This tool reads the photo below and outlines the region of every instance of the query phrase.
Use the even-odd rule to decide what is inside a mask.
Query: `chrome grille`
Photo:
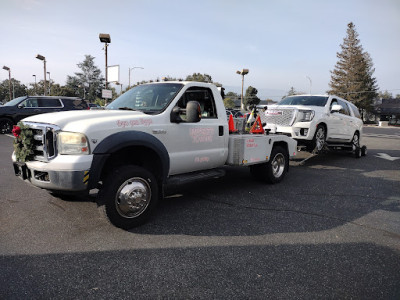
[[[34,146],[34,160],[43,161],[48,161],[56,157],[57,153],[57,132],[61,129],[58,127],[53,125],[37,123],[29,122],[22,122],[26,125],[30,127],[33,132]]]
[[[280,126],[289,126],[293,125],[297,112],[297,109],[272,108],[274,109],[268,109],[265,113],[261,113],[261,119],[262,123],[279,125]]]

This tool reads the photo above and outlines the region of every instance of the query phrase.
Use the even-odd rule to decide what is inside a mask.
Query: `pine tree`
[[[331,80],[329,84],[331,90],[328,91],[329,94],[334,94],[342,97],[353,103],[361,109],[362,113],[365,111],[371,111],[373,100],[377,95],[377,85],[376,78],[373,77],[374,70],[372,60],[368,52],[364,52],[363,47],[362,47],[358,38],[358,34],[355,29],[355,26],[352,22],[347,25],[347,35],[344,39],[343,44],[340,45],[342,50],[340,53],[337,53],[338,62],[336,63],[335,68],[331,73]]]
[[[77,65],[83,72],[76,72],[74,76],[67,76],[67,82],[66,87],[76,91],[76,95],[89,100],[94,101],[97,97],[101,97],[102,88],[104,87],[104,79],[101,74],[101,70],[94,64],[95,57],[89,55],[85,55],[85,60]]]

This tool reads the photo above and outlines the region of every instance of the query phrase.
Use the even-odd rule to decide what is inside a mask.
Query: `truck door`
[[[179,100],[177,105],[184,109],[189,101],[196,101],[200,103],[202,117],[200,122],[196,123],[188,123],[184,122],[178,123],[171,123],[170,127],[167,131],[165,143],[170,155],[170,175],[219,167],[225,163],[227,152],[226,140],[228,133],[226,129],[226,115],[218,116],[214,98],[211,89],[204,87],[190,87]],[[182,120],[186,117],[182,115]]]

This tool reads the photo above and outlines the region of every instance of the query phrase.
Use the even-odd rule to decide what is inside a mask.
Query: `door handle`
[[[219,136],[223,136],[224,134],[224,127],[220,125],[219,128]]]

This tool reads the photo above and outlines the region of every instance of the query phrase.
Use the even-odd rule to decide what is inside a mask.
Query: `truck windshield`
[[[106,109],[117,110],[133,110],[151,114],[157,114],[163,111],[180,90],[183,86],[183,84],[175,83],[156,83],[154,84],[148,84],[136,86],[123,94],[108,105]]]
[[[326,105],[328,98],[327,96],[291,96],[285,98],[278,103],[278,105],[295,105],[314,106],[320,106],[322,107]]]

